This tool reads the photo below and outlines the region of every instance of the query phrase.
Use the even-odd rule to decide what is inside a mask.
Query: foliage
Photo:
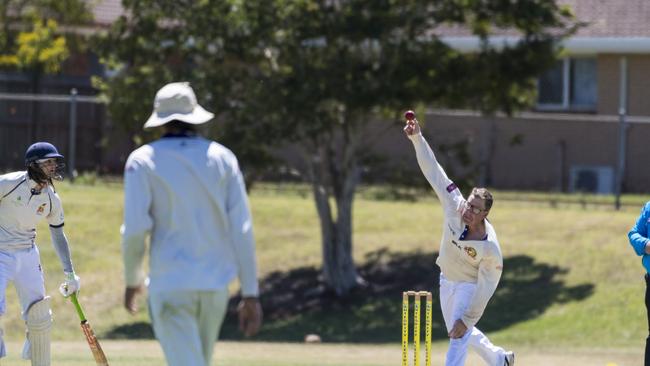
[[[534,95],[535,77],[554,64],[556,57],[556,41],[574,31],[571,14],[551,1],[523,0],[516,2],[465,0],[426,1],[364,0],[271,0],[262,2],[230,1],[181,3],[176,1],[130,0],[123,3],[130,17],[122,17],[98,46],[107,64],[116,70],[116,76],[100,85],[110,100],[109,110],[113,118],[135,132],[150,113],[152,96],[162,84],[176,80],[192,81],[203,104],[220,115],[212,134],[234,150],[243,161],[243,166],[261,168],[269,165],[268,147],[284,141],[298,142],[306,175],[312,183],[323,236],[324,278],[342,295],[361,282],[352,263],[352,200],[368,147],[364,140],[364,130],[372,129],[371,118],[382,111],[396,112],[416,103],[429,106],[466,107],[490,113],[497,111],[513,112],[530,104]],[[438,38],[439,28],[461,27],[482,39],[482,49],[476,54],[458,53]],[[509,29],[522,37],[517,44],[497,49],[489,45],[488,37],[496,29]]]
[[[10,0],[0,3],[0,67],[21,69],[47,73],[55,73],[60,71],[62,62],[68,57],[72,45],[80,46],[79,37],[74,32],[64,33],[64,27],[83,24],[90,22],[92,18],[85,2],[81,0]]]
[[[62,63],[68,56],[65,38],[61,36],[56,36],[57,24],[54,20],[48,20],[44,22],[36,21],[31,32],[21,32],[18,36],[16,57],[16,65],[20,68],[27,69],[37,67],[42,68],[45,73],[55,73],[59,71]]]
[[[496,1],[444,1],[433,4],[427,1],[275,1],[276,21],[264,54],[267,59],[260,69],[264,80],[263,98],[269,103],[267,120],[286,137],[292,137],[302,145],[307,175],[311,179],[323,234],[324,274],[326,281],[339,294],[344,294],[360,282],[348,262],[352,252],[351,213],[354,189],[359,180],[361,161],[370,150],[364,140],[367,130],[373,129],[372,116],[380,109],[396,111],[419,102],[426,105],[476,109],[489,114],[499,110],[510,113],[531,104],[534,96],[535,77],[555,62],[555,41],[572,32],[571,17],[552,2],[520,1],[515,4]],[[477,54],[463,54],[452,49],[436,36],[438,27],[464,27],[483,40],[482,48]],[[490,46],[488,40],[493,28],[508,28],[522,37],[515,46],[497,49]]]
[[[265,146],[273,145],[284,139],[313,137],[340,124],[342,112],[350,116],[345,123],[364,124],[372,111],[395,111],[418,101],[433,105],[513,112],[532,102],[535,77],[552,64],[555,56],[554,41],[572,31],[570,12],[551,1],[520,1],[515,3],[492,1],[445,1],[432,4],[427,1],[298,1],[280,0],[260,2],[229,1],[181,3],[174,1],[139,0],[123,2],[131,16],[121,18],[97,45],[104,61],[118,76],[99,83],[110,101],[109,110],[114,120],[139,137],[137,143],[156,137],[138,132],[151,110],[152,97],[160,86],[173,80],[191,80],[201,103],[219,114],[219,123],[210,132],[235,150],[245,162],[261,167],[268,162]],[[482,38],[499,28],[515,28],[523,38],[516,46],[499,50],[487,47],[477,55],[461,54],[451,49],[437,38],[438,28],[464,25]]]
[[[433,4],[427,1],[276,1],[278,21],[273,29],[274,38],[270,39],[267,68],[262,69],[269,78],[265,95],[274,99],[273,105],[282,119],[285,131],[301,126],[306,136],[314,136],[341,124],[341,112],[351,115],[344,123],[365,124],[369,113],[375,108],[398,110],[418,102],[455,108],[466,107],[490,112],[498,110],[509,112],[528,106],[532,100],[536,76],[553,64],[555,57],[555,41],[572,31],[569,14],[561,10],[551,1],[520,1],[515,3],[495,1],[444,1]],[[451,49],[437,37],[439,27],[465,26],[484,39],[483,50],[477,54],[462,54]],[[523,37],[515,46],[498,50],[488,46],[487,38],[494,28],[512,28]]]
[[[234,150],[245,166],[263,167],[269,160],[265,147],[275,139],[273,135],[254,127],[258,125],[257,117],[246,113],[238,108],[247,94],[254,91],[255,85],[252,68],[244,62],[247,58],[245,54],[255,49],[257,38],[251,35],[240,2],[234,1],[180,3],[176,1],[125,1],[124,6],[132,15],[118,20],[107,35],[97,41],[97,50],[105,64],[116,75],[106,80],[96,80],[96,85],[103,91],[109,102],[109,112],[112,118],[134,137],[134,143],[139,145],[158,136],[153,132],[142,131],[142,125],[152,110],[153,97],[158,89],[166,83],[179,80],[190,81],[200,103],[207,109],[216,113],[218,122],[207,126],[209,136],[218,139]],[[260,9],[260,18],[266,17],[264,10]],[[263,103],[259,101],[258,109],[263,110]]]

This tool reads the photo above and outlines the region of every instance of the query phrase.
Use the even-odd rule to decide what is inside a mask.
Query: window
[[[595,58],[568,58],[557,62],[555,67],[548,71],[538,79],[538,98],[537,109],[542,110],[594,111],[596,109],[597,95],[597,71]]]
[[[612,194],[614,190],[614,168],[611,166],[595,165],[573,165],[570,170],[570,183],[569,187],[571,192],[584,192],[602,194]]]

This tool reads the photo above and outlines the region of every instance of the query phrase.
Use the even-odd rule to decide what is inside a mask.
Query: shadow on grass
[[[368,282],[368,286],[356,289],[347,298],[339,298],[327,289],[316,267],[297,268],[287,272],[274,272],[261,280],[262,304],[264,311],[264,324],[261,332],[253,340],[302,342],[306,334],[318,334],[324,342],[370,342],[374,343],[397,342],[401,341],[401,292],[408,289],[432,291],[434,295],[433,314],[433,339],[446,339],[446,332],[439,308],[437,284],[439,271],[435,263],[436,253],[410,252],[391,252],[386,248],[367,254],[363,265],[358,268],[360,273]],[[479,324],[481,330],[488,332],[539,316],[552,304],[583,300],[593,293],[594,284],[566,286],[562,278],[569,269],[537,262],[530,256],[515,256],[504,259],[504,275]],[[151,338],[151,331],[146,322],[117,327],[106,334],[107,338]],[[230,299],[227,317],[221,332],[221,339],[234,340],[243,339],[237,329],[237,318],[235,310],[239,297]]]
[[[134,323],[126,324],[115,327],[105,334],[105,338],[112,339],[154,339],[153,330],[150,323],[146,322],[136,322]]]

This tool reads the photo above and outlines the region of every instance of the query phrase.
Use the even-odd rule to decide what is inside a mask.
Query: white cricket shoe
[[[515,362],[515,356],[514,352],[510,351],[509,351],[505,353],[504,364],[504,366],[514,366]]]

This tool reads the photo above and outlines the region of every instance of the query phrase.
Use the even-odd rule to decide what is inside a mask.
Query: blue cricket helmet
[[[60,154],[55,146],[50,143],[46,142],[37,142],[28,147],[25,154],[25,163],[28,167],[30,164],[42,159],[55,158],[60,159],[64,159],[64,156]]]

